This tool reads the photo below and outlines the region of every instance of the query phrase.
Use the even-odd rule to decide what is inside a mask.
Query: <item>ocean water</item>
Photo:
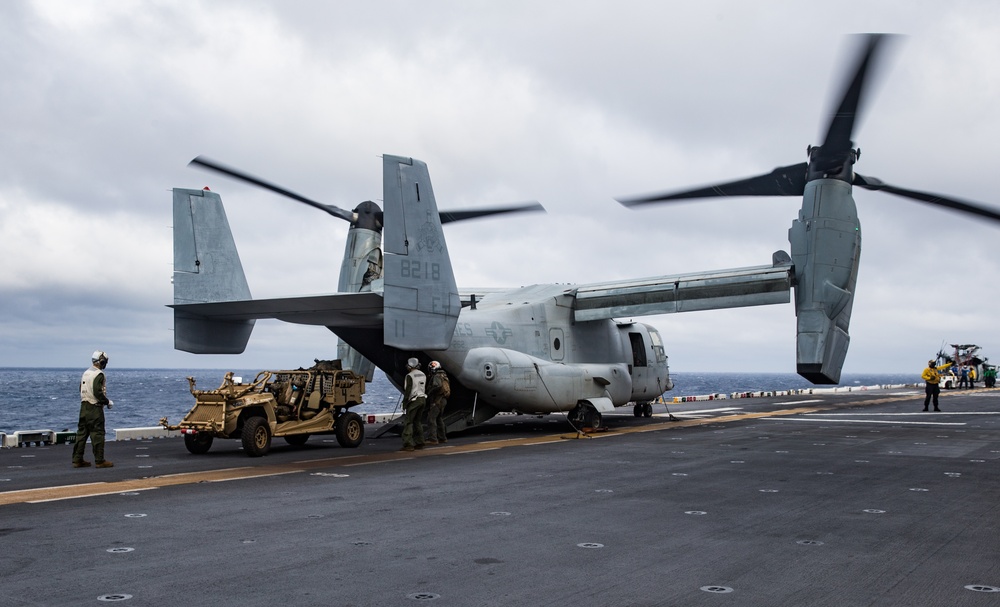
[[[172,423],[178,423],[194,403],[186,378],[190,375],[196,379],[198,389],[213,389],[219,386],[227,370],[141,369],[110,369],[106,371],[108,394],[115,406],[105,414],[109,436],[113,429],[156,426],[164,416]],[[79,413],[79,382],[84,369],[48,368],[0,368],[0,431],[9,434],[18,431],[47,429],[57,431],[76,430]],[[722,393],[800,389],[814,386],[796,374],[707,373],[672,373],[675,388],[666,397]],[[366,386],[365,402],[352,410],[360,413],[393,413],[398,406],[400,394],[381,372],[376,372],[374,381]],[[842,386],[868,386],[920,382],[919,374],[888,374],[846,375],[842,379]],[[246,381],[252,380],[259,370],[232,370]]]

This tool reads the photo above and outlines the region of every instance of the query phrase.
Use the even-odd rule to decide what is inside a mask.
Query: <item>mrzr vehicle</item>
[[[197,402],[177,426],[170,426],[164,417],[159,424],[170,430],[181,430],[187,448],[192,454],[205,454],[210,448],[215,438],[240,439],[246,453],[254,458],[269,452],[272,437],[282,437],[290,445],[301,446],[314,434],[334,434],[342,447],[358,447],[364,439],[364,425],[360,416],[348,409],[361,403],[365,388],[364,377],[342,369],[339,361],[318,361],[312,368],[295,370],[261,371],[251,383],[244,384],[235,379],[232,372],[227,373],[219,388],[212,390],[195,390],[195,379],[188,377],[190,390]]]

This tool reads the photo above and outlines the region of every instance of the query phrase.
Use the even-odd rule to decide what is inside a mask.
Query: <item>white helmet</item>
[[[407,362],[407,368],[410,369],[418,369],[420,368],[420,364],[417,358],[410,358]]]
[[[94,350],[92,357],[92,362],[98,362],[102,360],[108,360],[108,357],[104,351]]]
[[[437,361],[431,361],[428,366],[429,370],[432,371],[437,371],[441,369],[441,364]]]

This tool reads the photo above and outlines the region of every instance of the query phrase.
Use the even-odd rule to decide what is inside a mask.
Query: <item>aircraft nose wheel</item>
[[[635,403],[633,411],[635,417],[644,417],[648,418],[652,417],[653,411],[652,403]]]

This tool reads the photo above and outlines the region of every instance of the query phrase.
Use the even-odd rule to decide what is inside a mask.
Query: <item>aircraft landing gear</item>
[[[644,417],[648,418],[652,417],[653,411],[652,403],[648,402],[644,403],[635,403],[633,411],[635,417]]]
[[[603,418],[601,413],[588,403],[579,403],[569,412],[568,419],[577,429],[588,428],[601,428],[603,423]]]

